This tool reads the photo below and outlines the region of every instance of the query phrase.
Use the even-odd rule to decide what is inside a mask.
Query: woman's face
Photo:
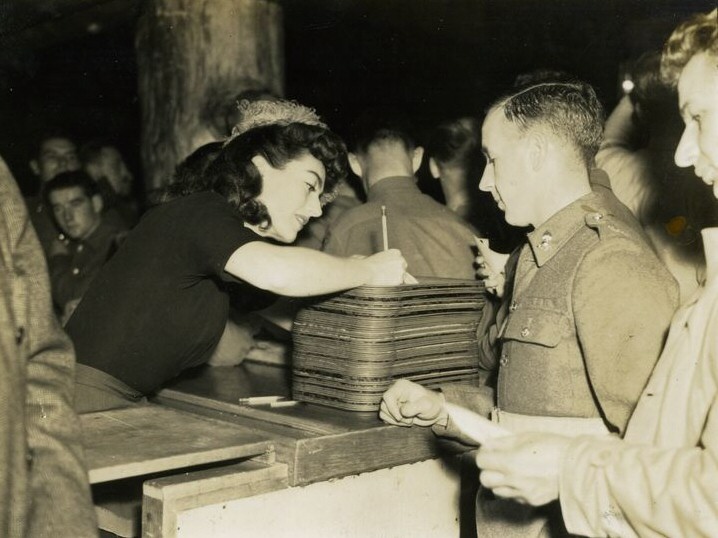
[[[325,179],[325,170],[323,164],[311,154],[307,153],[287,163],[282,169],[272,167],[262,156],[255,156],[252,161],[262,175],[262,192],[256,199],[265,205],[271,218],[271,226],[266,230],[259,230],[260,234],[284,243],[292,243],[301,229],[306,225],[310,218],[320,216],[322,212],[320,198],[323,191]]]

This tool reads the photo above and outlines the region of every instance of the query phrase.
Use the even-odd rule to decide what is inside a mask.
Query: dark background
[[[285,0],[286,96],[316,108],[342,135],[350,119],[366,106],[389,106],[408,112],[418,125],[427,129],[441,119],[464,114],[480,115],[485,106],[520,73],[542,67],[567,71],[593,84],[609,110],[617,101],[623,66],[642,52],[660,48],[670,31],[689,14],[714,8],[714,1],[694,0]],[[139,108],[134,51],[134,24],[142,3],[131,0],[106,1],[104,11],[82,18],[70,12],[69,1],[6,0],[0,8],[0,149],[26,192],[34,187],[27,165],[31,137],[36,128],[60,124],[81,140],[102,135],[116,141],[139,178]],[[93,2],[75,0],[75,5]]]

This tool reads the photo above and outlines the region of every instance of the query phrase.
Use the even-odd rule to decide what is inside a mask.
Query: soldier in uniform
[[[496,318],[483,337],[480,352],[481,365],[493,373],[487,386],[446,385],[439,394],[403,379],[386,391],[379,414],[385,421],[400,425],[431,425],[437,434],[462,438],[448,418],[443,402],[458,403],[492,419],[508,430],[558,432],[568,435],[622,433],[659,355],[679,295],[676,283],[651,249],[637,221],[605,185],[592,184],[590,171],[602,136],[602,109],[591,86],[580,82],[544,82],[515,90],[492,105],[482,127],[482,147],[487,163],[479,188],[492,194],[510,225],[533,227],[524,244],[510,256],[506,269],[506,286]],[[558,502],[535,508],[493,497],[488,490],[480,490],[477,506],[477,528],[479,536],[559,536],[565,534]]]
[[[705,228],[702,232],[707,265],[707,280],[675,315],[664,350],[638,402],[622,440],[614,436],[573,438],[562,435],[529,432],[490,441],[480,449],[476,463],[483,469],[480,481],[497,495],[539,506],[559,498],[566,527],[573,533],[591,536],[617,536],[718,537],[718,313],[718,228]],[[718,195],[718,11],[697,15],[679,26],[667,41],[662,58],[662,77],[678,89],[679,107],[686,127],[675,151],[675,163],[681,167],[691,168]]]

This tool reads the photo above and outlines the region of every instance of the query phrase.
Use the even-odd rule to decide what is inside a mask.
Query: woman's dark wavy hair
[[[206,171],[207,181],[212,190],[224,196],[245,223],[267,227],[272,223],[266,207],[256,199],[262,193],[262,177],[251,158],[261,156],[274,168],[281,169],[291,161],[308,153],[324,164],[326,174],[324,186],[325,195],[333,192],[337,183],[347,175],[348,166],[346,145],[338,136],[326,128],[300,123],[272,124],[254,128],[232,139],[225,145]]]
[[[216,141],[201,146],[194,151],[183,160],[180,164],[176,166],[172,180],[170,184],[166,186],[160,197],[160,202],[165,202],[199,192],[210,190],[211,186],[207,183],[206,172],[209,166],[223,148],[224,141]]]

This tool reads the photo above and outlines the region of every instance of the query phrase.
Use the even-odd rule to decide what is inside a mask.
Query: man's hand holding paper
[[[504,254],[491,250],[488,239],[474,237],[478,252],[475,261],[477,268],[476,273],[478,278],[483,280],[487,290],[500,298],[503,297],[505,280],[505,265],[510,255]]]

